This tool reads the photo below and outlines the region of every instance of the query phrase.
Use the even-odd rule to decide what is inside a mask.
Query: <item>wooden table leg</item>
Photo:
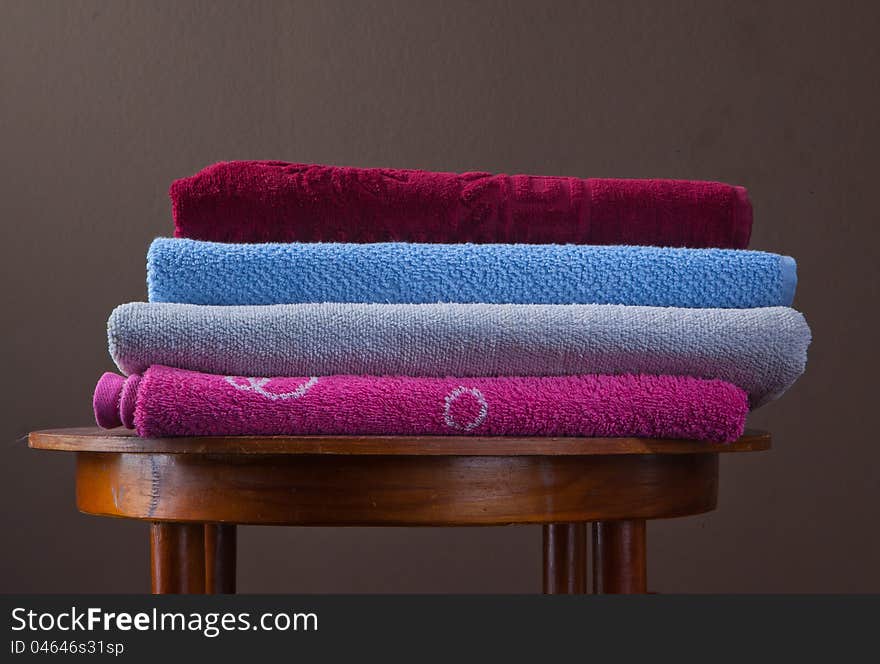
[[[593,527],[593,592],[601,594],[635,594],[647,592],[646,530],[646,520],[615,521],[596,522]]]
[[[163,523],[151,523],[151,565],[152,593],[157,594],[203,594],[205,590],[205,540],[204,525],[197,523]]]
[[[586,523],[554,523],[543,525],[543,590],[545,594],[586,594]]]
[[[236,565],[237,531],[236,524],[206,524],[204,528],[205,548],[205,568],[206,574],[205,589],[207,594],[234,594],[236,590]]]

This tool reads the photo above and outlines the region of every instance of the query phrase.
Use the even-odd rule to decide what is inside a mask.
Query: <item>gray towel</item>
[[[205,372],[243,376],[298,376],[352,374],[430,376],[540,376],[594,374],[669,374],[721,379],[742,387],[749,395],[752,407],[780,396],[804,370],[810,331],[801,313],[785,307],[746,309],[698,309],[600,305],[395,304],[303,304],[260,306],[211,306],[153,303],[128,303],[115,308],[108,323],[110,353],[123,373],[140,373],[155,364]]]

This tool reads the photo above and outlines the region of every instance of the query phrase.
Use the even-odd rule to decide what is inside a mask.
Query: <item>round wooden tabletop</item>
[[[349,437],[327,436],[279,437],[263,436],[142,439],[127,431],[85,428],[33,432],[28,439],[32,448],[75,452],[77,463],[77,506],[86,513],[154,521],[287,525],[485,525],[515,523],[548,523],[657,518],[698,514],[716,507],[719,453],[767,450],[771,436],[751,431],[734,443],[721,445],[694,441],[623,438]]]
[[[36,431],[29,434],[29,447],[36,449],[81,452],[143,454],[301,455],[460,456],[575,456],[720,453],[759,451],[770,449],[771,437],[768,432],[748,430],[738,441],[725,444],[680,440],[637,438],[569,438],[428,436],[265,436],[142,438],[125,429],[106,430],[93,427]]]

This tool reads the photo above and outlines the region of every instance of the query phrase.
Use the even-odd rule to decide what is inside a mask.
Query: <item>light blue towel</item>
[[[795,290],[796,272],[794,259],[770,253],[740,250],[659,248],[638,246],[417,244],[399,243],[358,244],[314,243],[227,244],[159,237],[152,244],[148,253],[148,288],[150,301],[216,305],[254,305],[319,302],[385,303],[610,304],[697,308],[747,308],[791,305]]]

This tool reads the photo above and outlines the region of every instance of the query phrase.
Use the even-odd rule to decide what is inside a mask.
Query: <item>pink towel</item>
[[[335,242],[368,243],[394,241],[434,243],[623,244],[686,247],[746,248],[751,231],[752,211],[745,188],[714,182],[649,179],[588,179],[480,173],[438,173],[412,170],[366,169],[266,161],[242,161],[213,164],[193,176],[175,181],[170,188],[177,237],[224,242]]]
[[[125,378],[106,372],[95,389],[94,408],[98,425],[108,428],[123,424],[144,437],[231,435],[423,435],[645,437],[731,442],[742,434],[748,409],[746,392],[726,382],[687,377],[638,375],[618,376],[595,375],[556,377],[438,378],[347,376],[272,378],[212,375],[154,365],[142,375]]]

